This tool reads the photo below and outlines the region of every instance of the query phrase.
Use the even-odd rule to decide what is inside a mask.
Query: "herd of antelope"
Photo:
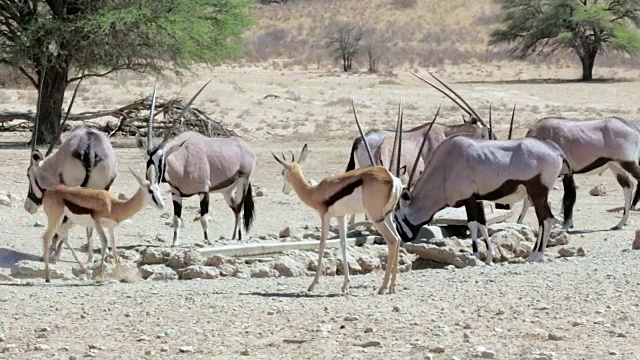
[[[527,261],[542,261],[552,226],[559,222],[565,230],[573,227],[572,213],[576,200],[575,174],[601,174],[608,168],[613,172],[624,193],[624,211],[621,221],[612,228],[619,229],[627,224],[631,210],[640,198],[638,188],[634,197],[632,178],[640,180],[640,131],[632,122],[616,117],[596,119],[543,118],[534,124],[522,139],[512,139],[515,104],[512,112],[508,140],[499,140],[493,131],[491,109],[489,105],[488,123],[457,93],[434,75],[429,73],[442,87],[412,73],[416,77],[446,96],[469,116],[459,125],[436,124],[440,107],[431,121],[406,131],[402,129],[403,118],[402,99],[399,104],[396,130],[363,131],[353,102],[353,113],[360,136],[354,139],[346,171],[315,182],[306,180],[301,165],[307,157],[308,149],[306,143],[297,157],[291,152],[291,157],[272,155],[282,167],[283,193],[288,194],[293,190],[304,204],[318,212],[322,226],[317,269],[321,268],[331,218],[337,218],[343,264],[348,267],[346,239],[347,227],[346,216],[350,216],[349,224],[354,224],[356,214],[364,214],[385,239],[388,249],[386,270],[379,294],[395,292],[400,243],[415,240],[422,226],[431,222],[437,212],[447,207],[464,207],[471,236],[473,255],[479,258],[478,231],[486,244],[486,262],[490,264],[495,253],[487,231],[483,201],[494,202],[497,208],[509,209],[515,203],[523,200],[523,208],[517,222],[521,224],[528,208],[533,204],[538,222],[538,238]],[[242,228],[249,232],[255,215],[251,179],[256,162],[255,153],[245,142],[235,136],[209,137],[190,131],[175,136],[167,134],[158,145],[153,146],[153,117],[157,90],[154,85],[146,141],[137,136],[137,146],[145,150],[146,170],[145,179],[132,170],[139,184],[139,190],[128,200],[117,199],[108,191],[116,177],[116,156],[107,134],[83,126],[72,130],[58,150],[52,154],[53,143],[44,156],[32,146],[30,165],[28,169],[29,187],[24,209],[33,215],[41,205],[47,215],[48,225],[43,238],[45,280],[49,282],[49,261],[58,261],[63,243],[69,248],[76,262],[84,266],[68,243],[68,232],[73,223],[87,227],[88,263],[93,261],[92,235],[94,228],[102,241],[102,264],[109,245],[118,264],[114,228],[149,204],[165,208],[159,185],[166,182],[171,189],[173,206],[173,247],[179,243],[179,231],[182,225],[182,199],[197,195],[200,199],[200,220],[204,239],[208,239],[209,194],[220,192],[236,217],[232,239],[242,239]],[[549,191],[560,176],[563,182],[562,221],[553,215],[548,202]],[[344,271],[343,292],[349,292],[349,268]],[[307,291],[313,291],[323,272],[319,269]],[[183,110],[195,100],[204,85]],[[110,246],[105,232],[105,227],[109,233]]]

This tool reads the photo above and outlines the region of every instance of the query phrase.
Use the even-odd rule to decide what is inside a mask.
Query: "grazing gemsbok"
[[[30,164],[27,172],[29,180],[29,190],[24,205],[25,210],[32,214],[36,213],[47,190],[55,185],[60,184],[105,190],[109,190],[116,177],[116,157],[110,141],[104,132],[86,127],[78,127],[71,131],[67,138],[56,152],[50,155],[54,146],[50,146],[44,157],[38,149],[32,148]],[[69,219],[65,216],[56,239],[52,242],[53,261],[58,261],[63,242],[67,242]],[[88,227],[86,231],[88,244],[88,264],[93,261],[92,229]],[[75,258],[75,254],[70,247]]]
[[[351,170],[341,174],[329,176],[314,185],[307,182],[300,165],[307,157],[307,147],[305,143],[297,160],[293,157],[288,162],[283,153],[281,158],[272,153],[277,162],[283,166],[283,193],[288,194],[294,189],[301,201],[319,213],[321,219],[322,229],[315,277],[307,290],[311,293],[318,282],[323,270],[322,262],[331,219],[335,216],[338,220],[339,235],[344,272],[344,282],[342,288],[343,293],[348,292],[350,280],[346,240],[346,215],[364,213],[372,220],[375,227],[382,235],[388,247],[388,253],[384,279],[378,293],[383,295],[388,286],[388,293],[395,293],[399,251],[399,238],[394,225],[392,215],[403,187],[401,180],[382,166],[374,166]],[[362,133],[355,109],[355,104],[353,104],[354,115],[358,129]],[[370,158],[373,155],[368,151]]]
[[[129,200],[120,200],[112,195],[109,191],[79,187],[74,187],[61,184],[56,185],[46,191],[42,199],[42,205],[48,220],[47,228],[43,236],[43,245],[45,264],[45,281],[50,283],[49,264],[49,243],[54,234],[59,230],[63,217],[68,217],[71,223],[96,229],[102,243],[101,260],[102,272],[104,276],[104,263],[107,250],[107,238],[103,228],[108,228],[110,234],[112,251],[115,263],[119,265],[113,229],[123,221],[135,215],[147,204],[154,203],[158,209],[163,209],[164,205],[159,186],[143,179],[138,174],[131,170],[140,185],[137,191]]]
[[[539,225],[539,232],[537,240],[527,261],[542,261],[552,226],[556,222],[547,201],[549,191],[563,170],[570,173],[571,169],[562,149],[552,142],[531,138],[512,140],[497,140],[477,139],[462,135],[454,135],[444,140],[435,150],[423,173],[413,188],[404,190],[401,195],[399,208],[394,214],[399,233],[405,242],[415,240],[421,226],[430,222],[435,214],[446,207],[465,207],[469,227],[471,231],[473,253],[478,258],[477,240],[478,228],[484,237],[487,247],[487,263],[491,262],[494,255],[493,248],[487,232],[485,215],[482,200],[504,203],[513,203],[513,197],[522,200],[526,195],[530,197],[535,207]],[[525,192],[519,191],[520,186],[526,188]]]
[[[608,168],[615,174],[617,181],[623,189],[624,199],[624,211],[621,221],[611,229],[620,229],[627,224],[631,207],[635,206],[640,197],[637,190],[632,201],[633,185],[629,175],[640,182],[640,168],[638,164],[640,153],[640,131],[632,122],[616,117],[583,120],[557,117],[547,117],[539,120],[527,133],[526,137],[542,139],[552,141],[558,145],[564,152],[574,173],[563,173],[564,198],[563,203],[563,229],[569,229],[573,227],[573,210],[576,200],[576,186],[572,174],[580,174],[591,175],[600,174]],[[519,219],[523,219],[529,204],[526,202]]]
[[[182,199],[198,194],[200,198],[200,216],[195,219],[200,221],[204,235],[204,240],[209,241],[208,230],[209,194],[222,192],[225,200],[235,214],[235,223],[232,239],[242,240],[241,220],[247,233],[250,230],[255,213],[251,182],[250,178],[255,167],[256,159],[254,151],[240,138],[232,136],[208,137],[196,132],[188,131],[175,137],[165,136],[162,142],[156,147],[152,146],[153,118],[150,117],[146,145],[144,140],[137,136],[138,147],[146,149],[146,176],[148,180],[155,176],[158,183],[163,182],[170,184],[172,195],[174,216],[173,221],[174,232],[172,246],[178,245],[179,231],[182,225]],[[190,104],[205,86],[191,99]],[[152,113],[155,100],[152,100]]]

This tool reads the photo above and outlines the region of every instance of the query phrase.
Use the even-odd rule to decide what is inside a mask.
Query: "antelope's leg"
[[[562,180],[563,184],[564,193],[562,201],[563,206],[563,228],[566,230],[573,228],[573,210],[576,200],[576,185],[573,176],[569,175],[564,175]],[[540,226],[541,224],[539,220]]]
[[[93,233],[93,228],[89,227],[86,228],[87,244],[87,263],[92,263],[93,261],[93,250],[94,250],[92,237]]]
[[[328,234],[328,230],[330,225],[330,217],[328,214],[324,214],[321,219],[322,227],[321,234],[321,238],[319,246],[318,257],[318,261],[315,275],[313,280],[307,291],[312,292],[319,280],[319,279],[323,272],[323,267],[322,262]]]
[[[633,192],[632,181],[621,166],[620,164],[611,161],[608,165],[611,170],[616,176],[617,181],[623,189],[624,199],[624,210],[622,218],[618,224],[611,229],[613,230],[618,230],[627,224],[630,214],[630,208],[631,210]]]
[[[350,226],[354,224],[355,222],[355,216],[356,216],[355,214],[351,214],[350,216],[349,214],[349,220],[348,225]]]
[[[94,219],[94,224],[96,231],[98,234],[101,240],[102,245],[101,254],[101,276],[104,280],[104,275],[106,252],[107,252],[108,242],[107,238],[100,220]]]
[[[538,220],[539,226],[539,233],[535,244],[531,254],[527,259],[527,261],[533,262],[544,261],[544,253],[550,233],[552,227],[555,220],[548,203],[548,197],[549,189],[540,183],[536,184],[528,184],[527,191],[530,195]]]
[[[67,216],[63,216],[62,222],[58,229],[57,233],[54,236],[50,245],[50,251],[52,263],[56,263],[60,259],[62,247],[63,243],[67,243],[68,248],[69,246],[67,242],[69,230],[72,224]]]
[[[208,214],[210,201],[210,197],[209,193],[203,193],[199,194],[200,204],[200,216],[197,218],[199,221],[203,231],[203,236],[205,241],[209,241],[208,232],[208,228],[209,218]]]
[[[528,210],[531,205],[531,203],[528,196],[524,196],[526,197],[523,200],[523,204],[521,212],[516,222],[516,223],[521,224],[522,224],[523,221]]]
[[[241,214],[243,206],[242,195],[244,194],[245,182],[240,178],[237,183],[227,191],[223,193],[224,198],[227,204],[232,210],[234,213],[234,228],[232,236],[232,240],[241,240],[242,235],[241,232]]]
[[[50,282],[49,256],[50,242],[53,237],[56,233],[61,224],[62,220],[62,216],[52,214],[47,216],[48,218],[48,223],[47,228],[43,236],[43,258],[45,265],[45,270],[44,268],[45,276],[45,282]]]
[[[182,225],[181,212],[182,214],[182,198],[179,194],[177,190],[172,189],[172,200],[174,213],[173,220],[173,226],[174,230],[172,246],[176,246],[178,244],[179,236],[179,232]]]
[[[117,267],[121,266],[120,265],[119,258],[117,253],[117,249],[115,239],[114,229],[112,228],[108,228],[109,236],[110,240],[110,244],[112,252],[112,256],[113,256]]]
[[[478,201],[475,204],[477,220],[477,223],[480,230],[484,239],[486,247],[486,256],[485,261],[487,264],[491,264],[495,253],[490,239],[488,235],[488,232],[486,228],[486,217],[484,211],[484,206],[482,202]]]
[[[347,229],[346,225],[345,216],[338,216],[338,226],[340,243],[342,259],[343,263],[344,279],[342,290],[343,293],[349,293],[350,273],[348,258],[346,238]]]
[[[471,233],[472,247],[473,256],[480,260],[479,250],[477,242],[477,238],[479,222],[478,223],[479,217],[477,202],[474,200],[467,200],[464,205],[467,216],[468,223],[468,227]]]
[[[388,248],[387,265],[385,271],[385,279],[377,294],[383,295],[388,284],[388,293],[391,294],[395,293],[395,289],[397,277],[399,258],[399,252],[400,238],[395,226],[393,219],[393,212],[385,216],[384,220],[376,225],[377,229],[382,233]]]
[[[620,162],[620,166],[630,174],[632,175],[634,179],[638,182],[637,185],[635,194],[631,203],[631,208],[635,208],[639,200],[640,202],[640,164],[632,161],[628,162]]]

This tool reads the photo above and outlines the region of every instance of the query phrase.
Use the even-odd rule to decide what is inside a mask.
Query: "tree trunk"
[[[595,62],[596,55],[597,53],[593,51],[585,51],[584,55],[580,56],[580,60],[582,65],[582,76],[581,81],[589,81],[593,79],[593,69]]]
[[[68,67],[51,67],[46,70],[44,81],[42,88],[41,104],[38,104],[39,124],[37,134],[37,140],[36,144],[41,145],[50,144],[53,139],[57,134],[60,128],[61,113],[65,92],[67,86],[68,72]]]

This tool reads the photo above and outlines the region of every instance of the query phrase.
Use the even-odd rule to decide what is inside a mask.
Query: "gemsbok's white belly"
[[[365,212],[363,204],[362,191],[361,187],[357,187],[352,193],[345,197],[339,200],[329,207],[328,212],[332,217],[343,216],[354,214],[360,214]]]
[[[499,199],[495,200],[496,203],[503,204],[509,204],[511,205],[523,200],[527,197],[527,194],[525,186],[521,185],[519,185],[514,193],[511,194]]]

